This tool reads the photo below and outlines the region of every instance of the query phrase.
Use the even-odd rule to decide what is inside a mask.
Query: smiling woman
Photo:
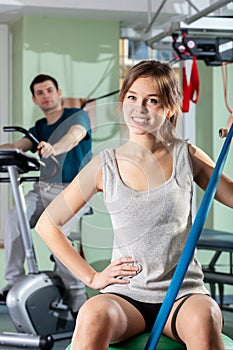
[[[38,221],[36,228],[38,232],[55,255],[79,278],[89,287],[101,292],[87,300],[79,311],[71,346],[71,350],[108,350],[109,344],[123,342],[145,331],[150,332],[158,314],[187,239],[192,223],[192,199],[194,182],[205,190],[214,168],[214,162],[202,151],[195,146],[176,137],[175,128],[181,103],[176,74],[169,64],[153,60],[140,62],[129,70],[122,85],[119,99],[125,122],[129,131],[129,140],[115,149],[111,148],[104,149],[86,165],[72,182],[47,208]],[[203,350],[223,350],[221,310],[204,285],[202,268],[193,254],[186,274],[163,330],[163,334],[188,348]],[[59,228],[75,213],[98,192],[103,192],[106,208],[111,218],[114,234],[111,263],[101,271],[97,271],[74,250]],[[222,175],[215,199],[233,208],[233,181]]]

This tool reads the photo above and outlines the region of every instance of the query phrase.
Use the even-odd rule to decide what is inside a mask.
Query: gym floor
[[[4,305],[0,305],[0,332],[15,332],[14,326],[12,324],[7,311],[7,307]],[[223,311],[224,319],[224,324],[223,333],[233,339],[233,311]],[[70,339],[65,339],[63,340],[55,341],[54,345],[52,349],[55,350],[65,350],[67,346],[70,342]],[[21,349],[18,347],[7,347],[0,344],[0,350],[10,350]],[[26,348],[29,350],[33,350],[36,348]]]

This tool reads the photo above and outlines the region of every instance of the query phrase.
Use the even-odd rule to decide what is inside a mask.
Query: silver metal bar
[[[215,3],[211,5],[199,12],[183,20],[186,24],[190,24],[199,19],[207,15],[224,6],[233,1],[231,0],[220,0]]]
[[[13,165],[8,167],[8,171],[11,183],[14,199],[19,221],[20,231],[24,247],[28,266],[29,273],[38,273],[39,271],[34,251],[32,239],[30,232],[30,228],[26,213],[26,205],[21,183],[20,182],[17,166]]]
[[[32,348],[51,349],[53,346],[53,338],[49,336],[44,337],[42,336],[23,333],[18,333],[4,332],[0,334],[0,345],[8,346],[16,348],[20,347],[25,348]]]
[[[190,0],[186,0],[191,7],[196,11],[199,12],[199,10]]]
[[[147,0],[147,15],[148,25],[150,24],[152,17],[152,0]]]
[[[150,23],[146,29],[145,28],[145,33],[148,33],[152,26],[154,22],[160,13],[163,7],[167,1],[168,0],[163,0],[159,7],[159,8],[156,12],[152,18],[151,22]]]
[[[162,31],[153,37],[154,38],[149,39],[146,41],[147,45],[151,46],[154,43],[159,41],[168,36],[171,36],[174,31],[178,29],[179,29],[179,25],[178,27],[174,27],[174,25],[172,25],[172,28],[167,29],[163,31]]]

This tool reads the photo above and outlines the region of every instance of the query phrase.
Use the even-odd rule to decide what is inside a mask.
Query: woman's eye
[[[159,101],[157,99],[151,98],[153,99],[149,99],[146,101],[150,104],[158,104]]]
[[[128,95],[127,98],[129,100],[133,100],[131,101],[135,100],[135,96],[131,95]]]

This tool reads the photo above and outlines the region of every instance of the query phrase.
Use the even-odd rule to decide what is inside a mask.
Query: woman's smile
[[[134,118],[134,116],[130,118],[134,121],[133,122],[139,125],[144,125],[149,124],[149,122],[150,118],[146,117],[135,116]]]

